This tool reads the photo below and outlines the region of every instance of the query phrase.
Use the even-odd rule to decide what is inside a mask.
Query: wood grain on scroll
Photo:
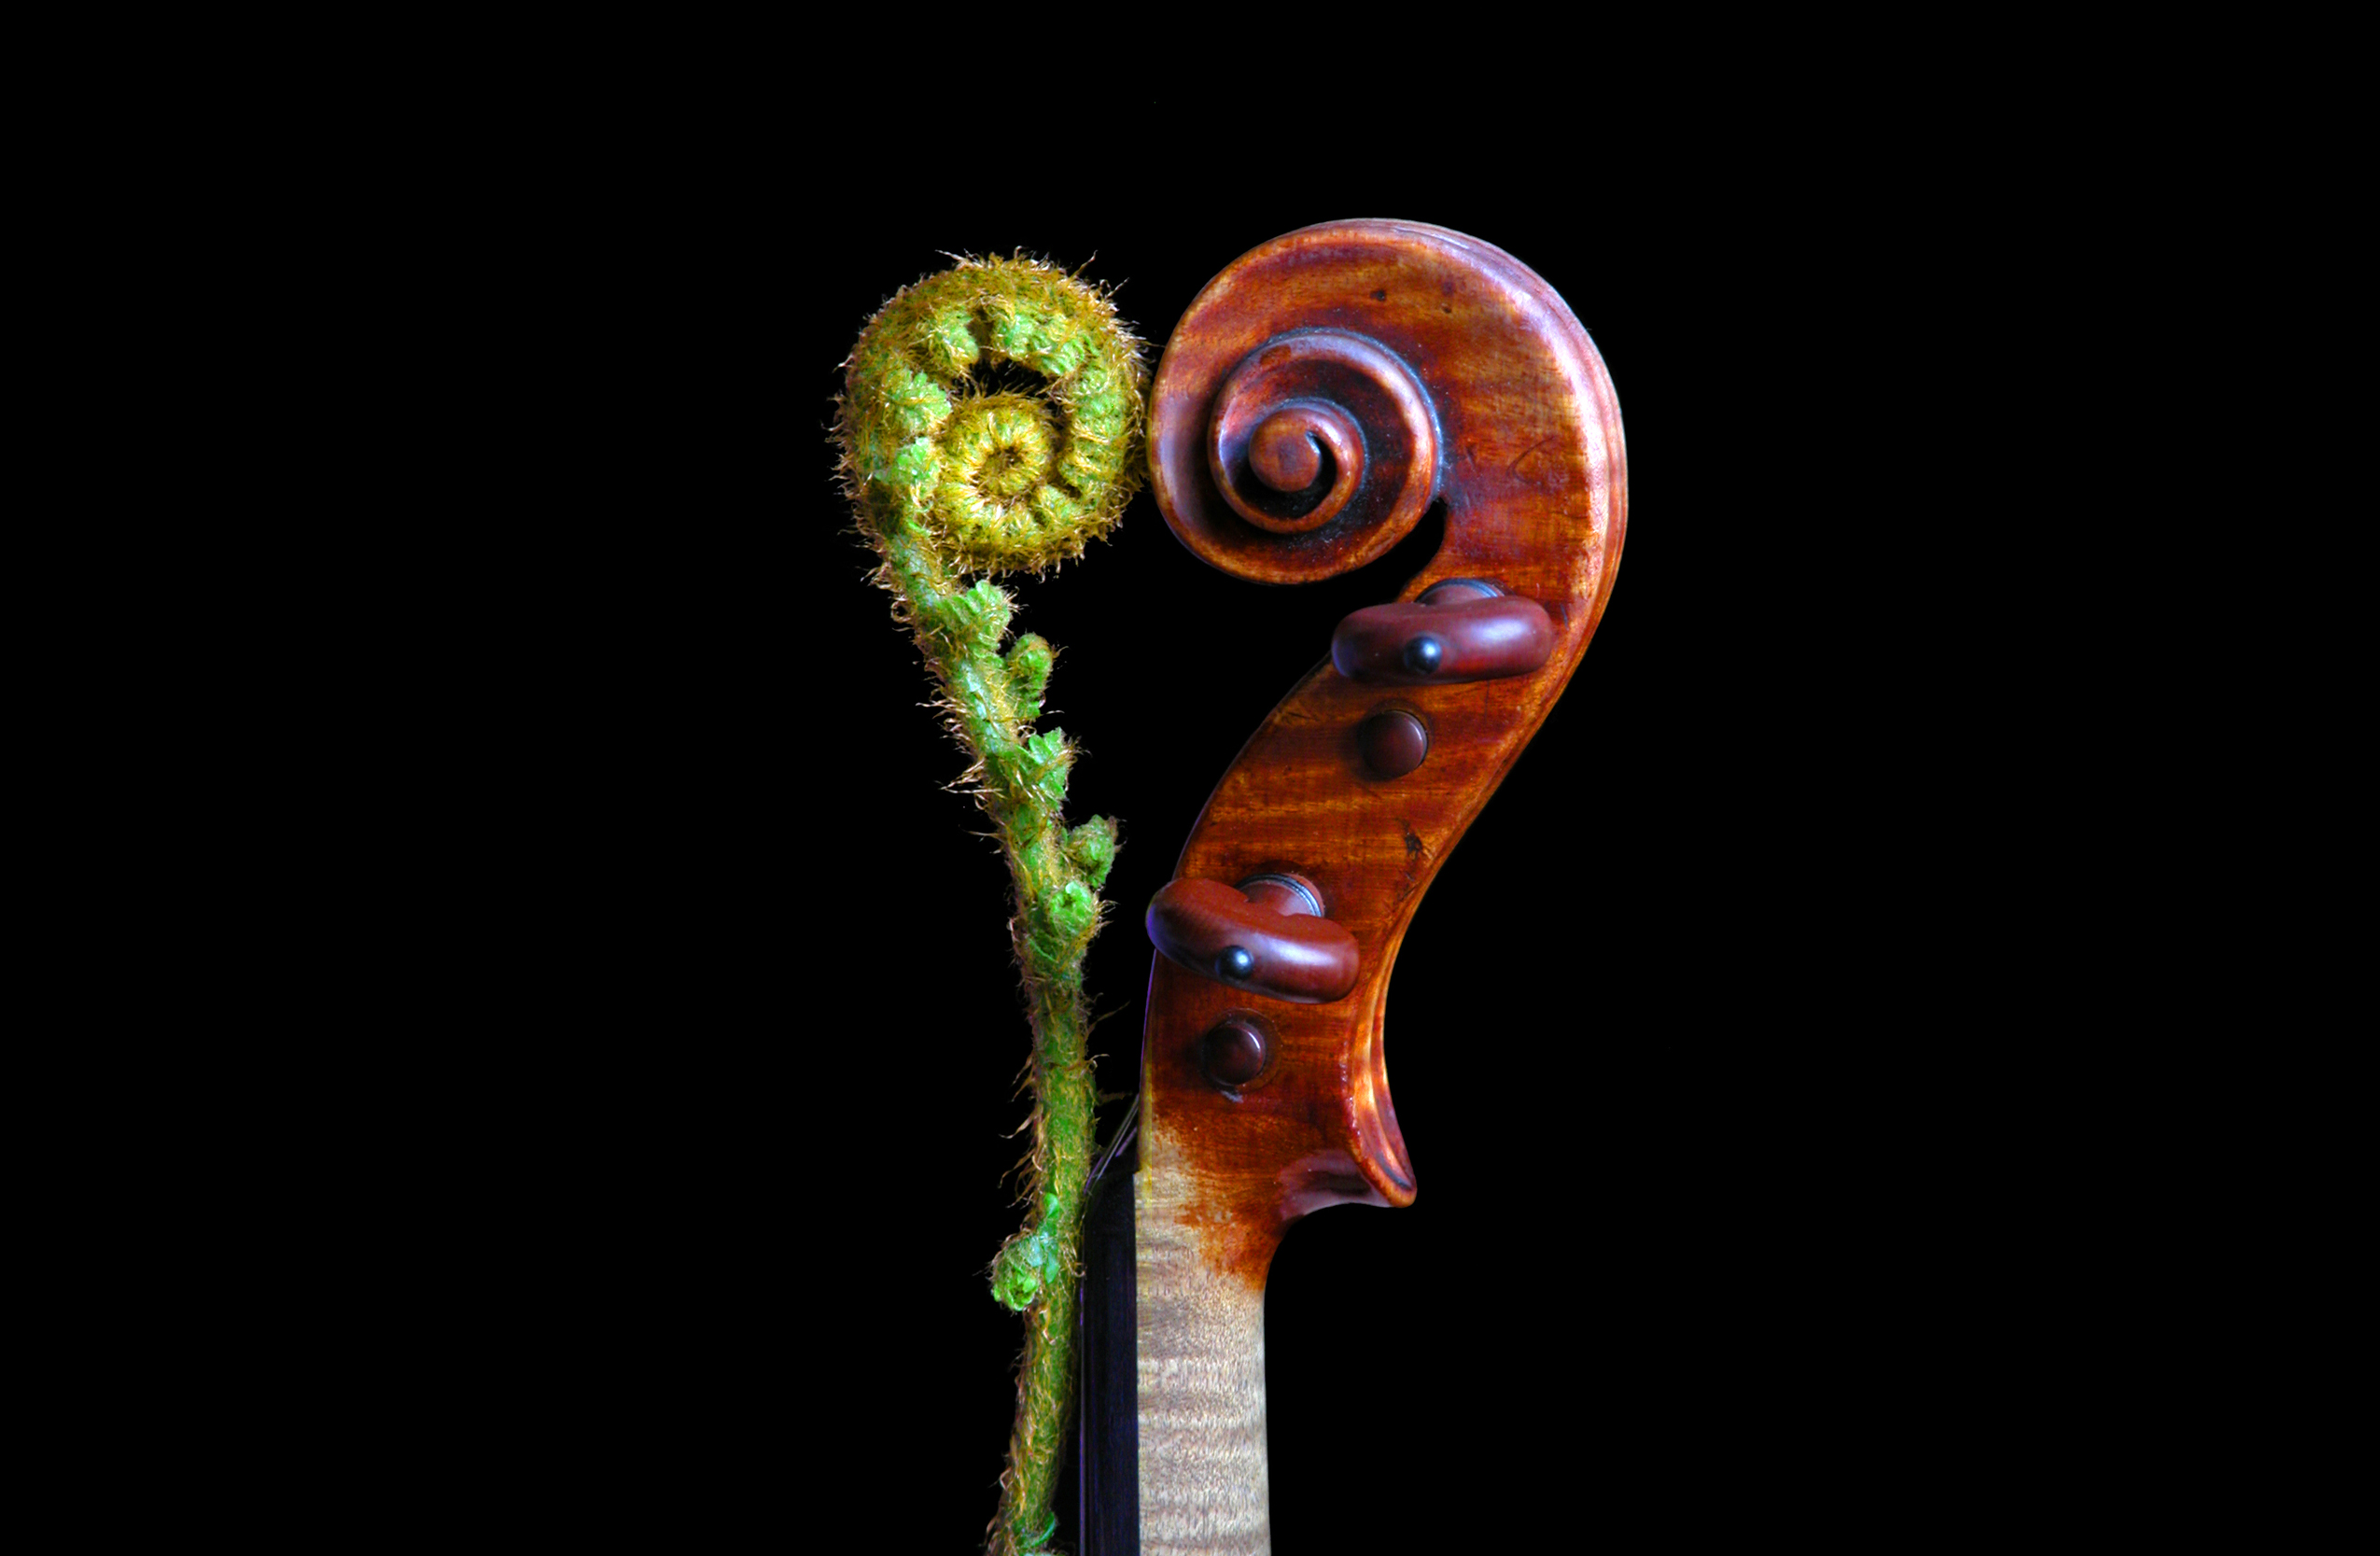
[[[1267,1550],[1262,1329],[1264,1278],[1287,1224],[1329,1203],[1408,1204],[1417,1185],[1389,1094],[1383,1049],[1385,990],[1407,928],[1432,878],[1567,684],[1609,597],[1625,523],[1624,457],[1617,404],[1597,353],[1566,305],[1534,273],[1488,244],[1423,224],[1360,220],[1306,229],[1253,250],[1211,282],[1174,331],[1154,387],[1149,454],[1160,508],[1183,542],[1212,565],[1258,582],[1291,583],[1331,576],[1381,555],[1436,502],[1445,504],[1445,544],[1399,597],[1410,602],[1441,580],[1479,580],[1544,607],[1556,638],[1541,668],[1459,683],[1354,680],[1323,661],[1290,692],[1225,774],[1180,857],[1177,877],[1227,883],[1292,873],[1319,890],[1323,915],[1352,933],[1361,956],[1354,991],[1326,1004],[1269,998],[1157,958],[1147,1009],[1137,1195],[1141,1531],[1147,1556]],[[1260,1074],[1226,1088],[1206,1073],[1200,1040],[1230,1012],[1253,1012],[1272,1040]],[[1481,969],[1483,1017],[1498,1000],[1493,969]],[[1406,756],[1380,758],[1382,728],[1399,735]],[[1551,902],[1576,890],[1567,879],[1545,883]],[[1427,754],[1407,771],[1406,759],[1423,736]]]

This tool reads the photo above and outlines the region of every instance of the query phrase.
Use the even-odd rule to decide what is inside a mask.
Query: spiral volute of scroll
[[[1387,530],[1366,538],[1387,545],[1412,528],[1434,495],[1438,464],[1438,432],[1427,394],[1409,367],[1377,341],[1348,331],[1323,329],[1290,332],[1267,342],[1235,366],[1215,395],[1206,442],[1210,470],[1225,501],[1244,522],[1278,536]]]

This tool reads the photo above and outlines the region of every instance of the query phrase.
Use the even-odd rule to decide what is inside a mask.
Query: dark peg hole
[[[1443,643],[1434,636],[1424,634],[1415,638],[1405,646],[1402,656],[1404,665],[1408,672],[1419,675],[1433,675],[1441,666],[1444,656]]]
[[[1202,1072],[1213,1085],[1233,1091],[1251,1083],[1262,1073],[1268,1057],[1264,1035],[1250,1020],[1228,1017],[1206,1032],[1200,1040],[1199,1059]]]

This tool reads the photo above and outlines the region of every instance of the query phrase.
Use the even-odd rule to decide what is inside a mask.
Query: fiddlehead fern
[[[1077,1252],[1095,1104],[1082,984],[1082,958],[1105,912],[1099,894],[1116,850],[1116,824],[1102,817],[1068,828],[1061,814],[1074,750],[1062,731],[1033,732],[1055,652],[1029,633],[1002,651],[1015,600],[982,574],[1049,568],[1112,529],[1136,484],[1146,374],[1134,339],[1100,294],[1038,261],[970,260],[902,291],[871,320],[848,361],[839,420],[845,485],[881,563],[876,572],[938,680],[948,722],[973,760],[967,777],[997,827],[1016,898],[1011,928],[1033,1029],[1030,1216],[991,1267],[994,1296],[1028,1318],[1016,1417],[990,1546],[1001,1556],[1043,1549],[1056,1523],[1052,1502],[1071,1397]],[[1014,361],[1046,380],[1042,397],[995,388],[990,369]]]

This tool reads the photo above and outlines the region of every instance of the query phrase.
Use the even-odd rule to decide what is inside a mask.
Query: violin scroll
[[[1561,694],[1608,600],[1625,523],[1624,457],[1617,404],[1595,348],[1563,301],[1526,265],[1484,242],[1428,225],[1368,219],[1313,226],[1261,245],[1216,275],[1178,321],[1152,386],[1147,456],[1160,512],[1189,551],[1235,577],[1274,584],[1319,581],[1377,559],[1441,505],[1444,541],[1391,601],[1354,611],[1337,625],[1330,658],[1294,686],[1221,779],[1146,919],[1160,958],[1152,974],[1141,1115],[1143,1148],[1189,1151],[1209,1187],[1232,1181],[1283,1220],[1337,1199],[1407,1204],[1416,1185],[1389,1092],[1384,1049],[1386,986],[1407,928],[1440,865]],[[1265,1086],[1237,1104],[1218,1093],[1202,1058],[1206,1038],[1233,1008],[1254,1008],[1271,1023]],[[1285,914],[1248,900],[1286,860],[1311,888],[1313,910]],[[1269,1257],[1269,1240],[1243,1238],[1214,1256],[1253,1272]]]
[[[1380,342],[1351,329],[1296,328],[1254,340],[1237,359],[1183,357],[1172,383],[1159,376],[1150,433],[1151,465],[1164,512],[1178,536],[1208,563],[1237,576],[1269,583],[1306,582],[1331,577],[1375,559],[1412,531],[1438,492],[1441,461],[1437,417],[1429,395],[1412,368]]]

